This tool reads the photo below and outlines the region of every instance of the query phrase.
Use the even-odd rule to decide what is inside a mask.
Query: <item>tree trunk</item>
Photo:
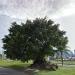
[[[34,61],[32,65],[30,66],[33,68],[45,68],[47,63],[45,59],[40,57],[37,57]]]
[[[61,51],[61,61],[63,67],[63,51]]]
[[[33,63],[36,64],[37,64],[41,65],[46,63],[45,59],[43,58],[36,58]]]

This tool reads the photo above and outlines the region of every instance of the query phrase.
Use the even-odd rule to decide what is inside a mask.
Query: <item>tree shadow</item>
[[[38,71],[40,70],[30,68],[28,64],[25,64],[25,66],[21,65],[11,65],[6,67],[6,68],[10,68],[16,70],[20,72],[23,72],[27,75],[38,75]]]
[[[31,64],[14,64],[7,66],[4,68],[8,68],[16,70],[20,72],[23,72],[27,75],[38,75],[39,71],[47,71],[45,72],[54,71],[52,69],[50,70],[51,69],[40,68],[36,68],[36,66],[33,68],[30,67]]]

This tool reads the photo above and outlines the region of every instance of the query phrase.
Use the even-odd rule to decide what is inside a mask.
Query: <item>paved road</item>
[[[23,72],[20,72],[16,70],[5,68],[0,68],[0,75],[27,75]]]

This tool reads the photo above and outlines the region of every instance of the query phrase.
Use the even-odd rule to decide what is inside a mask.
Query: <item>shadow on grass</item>
[[[37,73],[38,70],[29,68],[29,64],[25,64],[25,66],[21,65],[13,65],[5,67],[6,68],[10,68],[16,70],[20,72],[23,72],[27,75],[38,75],[38,71]]]
[[[27,75],[39,75],[40,72],[50,72],[52,70],[43,69],[39,69],[33,68],[35,69],[28,67],[31,65],[29,64],[13,64],[8,66],[4,67],[7,68],[8,68],[16,70],[20,72],[23,72]]]
[[[29,64],[28,64],[23,65],[25,64],[21,65],[23,64],[16,65],[14,64],[14,65],[5,66],[5,68],[9,68],[20,71],[24,71],[24,69],[28,68]]]

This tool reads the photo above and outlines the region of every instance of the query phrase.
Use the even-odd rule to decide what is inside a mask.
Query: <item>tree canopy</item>
[[[36,18],[35,20],[31,21],[32,20],[27,20],[26,23],[17,24],[16,22],[13,22],[10,28],[9,29],[9,34],[4,37],[3,40],[3,48],[5,49],[5,53],[7,57],[8,58],[13,59],[17,59],[22,61],[26,61],[30,60],[30,59],[35,61],[36,60],[43,60],[45,56],[50,55],[52,56],[53,55],[55,50],[54,48],[56,48],[58,50],[64,50],[65,47],[66,49],[66,45],[68,41],[66,36],[65,35],[65,31],[60,30],[59,28],[59,24],[55,24],[51,19],[47,20],[46,18]]]

